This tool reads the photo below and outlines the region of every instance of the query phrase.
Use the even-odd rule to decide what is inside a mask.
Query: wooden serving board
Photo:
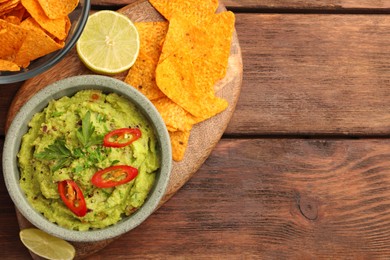
[[[192,129],[188,147],[184,159],[178,163],[174,161],[170,181],[166,193],[163,198],[160,206],[164,203],[182,187],[200,167],[207,158],[216,144],[220,139],[226,128],[234,111],[240,92],[242,80],[242,70],[243,72],[241,51],[236,32],[234,31],[232,42],[228,68],[225,78],[216,84],[217,95],[225,99],[229,102],[229,106],[225,111],[214,117],[208,120],[198,124]],[[74,48],[62,61],[46,72],[25,82],[18,91],[10,107],[6,123],[6,129],[22,105],[38,91],[48,85],[58,80],[77,75],[92,74],[80,61]],[[117,11],[129,17],[133,22],[148,21],[160,21],[164,19],[150,4],[147,0],[141,0],[127,6]],[[75,258],[82,258],[98,251],[116,239],[111,239],[103,241],[91,243],[79,243],[71,242],[76,248],[77,253]],[[17,211],[18,222],[21,229],[33,226]],[[123,80],[128,72],[125,72],[114,77]],[[226,10],[221,3],[216,12],[220,12]],[[38,259],[38,257],[32,254],[33,258]]]

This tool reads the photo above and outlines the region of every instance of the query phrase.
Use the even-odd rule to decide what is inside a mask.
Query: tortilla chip
[[[140,36],[140,51],[136,61],[129,71],[125,79],[125,82],[136,88],[148,98],[152,100],[165,96],[158,87],[155,80],[155,70],[161,53],[162,43],[165,37],[168,26],[168,22],[140,22],[135,24]]]
[[[6,2],[0,3],[0,16],[4,15],[10,12],[11,11],[16,7],[17,7],[20,2],[20,0],[11,0]]]
[[[166,19],[170,21],[171,17],[179,13],[187,18],[194,23],[199,23],[210,18],[211,15],[214,14],[218,6],[218,0],[201,0],[203,1],[195,0],[148,0],[158,12],[163,15]]]
[[[140,51],[148,56],[157,62],[159,58],[161,53],[162,47],[166,34],[168,30],[168,22],[140,22],[134,23],[136,27],[140,37]]]
[[[57,50],[63,47],[65,43],[58,43],[45,33],[45,31],[36,23],[34,19],[30,17],[22,22],[20,26],[29,31],[26,38],[16,56],[14,62],[22,67],[27,67],[31,61]]]
[[[203,89],[196,84],[196,73],[194,70],[193,64],[190,53],[191,49],[189,42],[168,42],[169,30],[166,39],[161,56],[163,56],[165,51],[170,54],[164,59],[159,61],[159,63],[156,69],[156,82],[161,91],[173,101],[182,107],[191,114],[198,118],[206,119],[215,115],[223,111],[228,105],[226,101],[214,96],[210,92],[206,93]],[[167,51],[165,44],[169,44],[170,48]]]
[[[20,20],[18,17],[14,16],[5,16],[4,19],[6,21],[13,24],[18,25],[19,25],[21,21]]]
[[[0,58],[4,58],[6,57],[15,55],[16,53],[21,47],[27,35],[27,31],[25,29],[13,24],[1,19],[0,20]]]
[[[67,36],[66,29],[67,24],[66,17],[63,17],[55,19],[51,19],[47,16],[37,0],[22,0],[22,4],[26,9],[42,28],[49,32],[52,35],[60,40],[64,40]]]
[[[199,57],[195,57],[193,61],[196,83],[200,89],[202,89],[205,93],[209,93],[209,95],[213,95],[215,92],[214,86],[217,81],[225,77],[228,65],[228,61],[230,54],[231,43],[234,26],[234,14],[230,12],[224,12],[214,16],[208,24],[204,27],[205,37],[211,46],[205,51],[203,51]]]
[[[155,33],[150,25],[143,23],[136,25],[140,33],[141,43],[140,55],[143,49],[147,49],[143,55],[153,60],[159,56],[155,74],[157,86],[165,96],[152,101],[162,116],[171,137],[171,143],[173,151],[173,160],[178,161],[183,159],[192,127],[195,124],[203,121],[225,110],[228,106],[227,101],[216,96],[214,87],[218,81],[224,78],[227,70],[235,19],[234,14],[230,12],[215,13],[218,6],[218,0],[206,0],[202,1],[192,0],[148,0],[169,22],[167,31],[159,29],[161,32],[160,36],[166,33],[165,39],[158,38],[158,40],[152,37]],[[148,68],[147,74],[152,75]],[[145,41],[143,46],[142,40],[143,36]],[[161,44],[164,43],[160,54]]]
[[[172,154],[173,160],[177,161],[181,161],[184,157],[186,149],[187,148],[190,135],[190,131],[177,131],[173,132],[169,132],[172,149]]]
[[[0,71],[19,71],[20,69],[20,67],[15,63],[11,61],[0,59]]]
[[[67,16],[63,19],[65,19],[65,33],[67,36],[71,27],[71,22],[69,17]],[[61,40],[65,41],[66,40],[66,36],[64,39]]]
[[[164,96],[164,95],[158,87],[156,83],[155,77],[155,73],[157,62],[150,58],[146,55],[140,52],[138,56],[136,61],[129,71],[124,81],[135,88],[143,94],[150,100],[154,100]]]
[[[196,106],[200,98],[199,93],[196,93],[195,85],[195,81],[192,62],[187,54],[189,50],[177,48],[174,51],[170,52],[170,55],[162,61],[160,61],[156,69],[156,81],[158,86],[163,93],[175,102],[190,112],[192,106]]]
[[[235,21],[235,17],[232,12],[228,11],[229,12],[224,12],[214,15],[210,22],[205,28],[207,28],[208,38],[211,41],[213,41],[213,46],[209,51],[207,59],[195,61],[195,70],[201,72],[203,77],[210,78],[210,80],[215,82],[225,77],[228,64],[228,60],[230,55],[231,43],[233,35]]]
[[[160,57],[160,61],[162,61],[168,56],[177,48],[181,48],[181,45],[185,46],[185,48],[188,48],[188,54],[190,59],[193,60],[198,58],[203,59],[207,59],[207,56],[211,49],[214,41],[209,39],[208,35],[206,31],[208,29],[203,29],[189,21],[185,17],[180,14],[176,15],[170,20],[169,27],[163,47],[161,56]]]
[[[70,14],[77,6],[78,4],[78,0],[38,0],[38,1],[48,18],[53,19],[61,18],[66,16]]]
[[[187,131],[191,130],[193,124],[192,117],[181,107],[168,98],[164,97],[153,101],[152,102],[161,115],[166,125],[170,130],[181,131]]]
[[[22,0],[8,0],[10,1],[1,2],[0,5],[0,12],[6,10],[12,9],[17,6],[20,2]]]
[[[7,11],[3,16],[5,17],[9,16],[13,16],[18,17],[20,21],[22,20],[25,12],[25,9],[21,3],[20,1],[17,5]]]

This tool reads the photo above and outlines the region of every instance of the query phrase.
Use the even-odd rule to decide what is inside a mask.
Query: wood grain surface
[[[388,122],[390,107],[390,99],[388,90],[390,86],[390,69],[388,64],[390,59],[390,17],[386,15],[282,14],[269,14],[237,13],[236,18],[236,28],[244,61],[243,85],[236,111],[225,133],[231,135],[292,135],[305,134],[369,136],[387,135],[390,131],[390,126]],[[0,98],[0,111],[4,116],[0,123],[0,134],[4,134],[5,113],[10,104],[10,97],[14,96],[17,90],[17,84],[3,89]]]
[[[160,204],[160,206],[164,203],[180,189],[193,175],[207,158],[225,130],[235,108],[241,88],[242,76],[242,62],[241,51],[236,33],[234,32],[228,66],[225,78],[218,82],[215,88],[218,89],[217,96],[221,97],[228,101],[229,105],[227,109],[221,113],[201,123],[195,125],[192,130],[186,153],[182,161],[179,162],[173,161],[171,176],[166,192]],[[61,79],[82,74],[93,74],[80,61],[74,48],[62,61],[46,72],[27,81],[21,87],[18,91],[8,111],[8,115],[5,128],[7,129],[14,116],[19,110],[22,105],[27,101],[37,92],[49,84]],[[147,0],[140,0],[117,11],[129,17],[133,22],[148,21],[158,21],[163,20],[162,16],[153,8]],[[84,257],[102,248],[114,240],[113,239],[91,243],[72,243],[76,248],[76,254],[77,258]],[[33,226],[17,211],[19,225],[21,229]],[[114,77],[123,80],[128,72],[123,73]],[[220,5],[217,12],[226,10],[224,6]],[[33,258],[37,258],[34,254]]]
[[[236,28],[241,47],[244,67],[243,82],[237,106],[226,131],[204,164],[179,191],[142,225],[85,259],[300,259],[390,259],[390,155],[389,122],[390,68],[388,64],[390,52],[388,41],[390,23],[388,15],[378,15],[379,11],[389,12],[389,0],[329,0],[319,1],[297,0],[242,0],[232,1],[226,0],[224,5],[236,11]],[[4,182],[0,177],[0,259],[32,259],[18,237],[19,228],[13,204],[5,189]],[[6,85],[0,95],[0,114],[4,115],[19,85]],[[112,7],[129,3],[134,0],[104,0]],[[0,134],[4,133],[5,118],[0,116]]]
[[[337,139],[230,139],[224,138],[217,145],[210,156],[198,171],[171,200],[166,203],[142,225],[87,259],[257,259],[262,255],[266,259],[390,259],[390,182],[390,141],[381,139],[359,140]],[[23,249],[16,232],[17,224],[5,222],[13,212],[1,215],[0,230],[6,234],[10,234],[5,246]],[[12,250],[9,259],[28,259],[25,251]],[[5,199],[6,193],[0,189],[0,202],[11,204]],[[0,182],[0,188],[5,186]],[[5,206],[1,203],[0,209]]]
[[[232,122],[225,133],[229,134],[300,135],[304,134],[341,135],[387,135],[390,131],[390,69],[389,65],[390,55],[390,15],[356,15],[274,14],[238,14],[236,26],[243,51],[244,63],[244,80],[241,98],[244,102],[239,102]]]
[[[305,0],[235,0],[223,0],[222,2],[228,9],[233,8],[258,9],[266,10],[267,9],[275,9],[284,10],[288,9],[292,11],[299,9],[307,9],[323,11],[330,10],[334,11],[351,9],[356,10],[369,11],[366,9],[375,10],[381,10],[387,12],[390,7],[390,2],[387,0],[363,0],[359,1],[353,0],[325,0],[321,1]],[[91,0],[92,5],[101,6],[109,6],[126,5],[132,3],[137,0]]]

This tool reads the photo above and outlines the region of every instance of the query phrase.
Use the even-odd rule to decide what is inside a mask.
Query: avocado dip
[[[160,151],[153,127],[142,113],[127,99],[114,93],[105,94],[97,90],[85,90],[77,92],[74,96],[51,101],[43,111],[34,115],[30,123],[28,132],[23,136],[18,158],[20,173],[20,185],[28,200],[36,210],[42,213],[46,218],[60,226],[73,230],[85,231],[91,229],[99,229],[116,223],[124,217],[132,214],[144,203],[154,183],[156,173],[160,166]],[[136,139],[123,145],[114,145],[131,138]],[[141,134],[135,138],[134,130]]]

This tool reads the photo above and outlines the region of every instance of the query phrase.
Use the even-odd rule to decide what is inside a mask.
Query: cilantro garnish
[[[88,111],[85,115],[82,120],[81,127],[77,130],[76,134],[77,138],[80,143],[81,147],[77,147],[73,149],[73,151],[68,148],[64,139],[56,139],[54,143],[45,148],[44,151],[34,155],[35,158],[43,160],[54,160],[55,162],[54,166],[50,168],[54,172],[62,168],[70,165],[73,160],[79,158],[84,157],[86,158],[86,162],[84,166],[76,166],[75,173],[80,172],[83,168],[87,168],[91,167],[100,161],[104,159],[101,153],[101,147],[96,148],[91,148],[91,146],[98,145],[102,145],[103,141],[103,136],[97,135],[95,132],[95,128],[91,120],[91,113]]]
[[[91,115],[89,111],[88,111],[82,120],[82,125],[78,130],[76,134],[79,141],[84,147],[89,147],[93,145],[101,144],[102,143],[103,137],[102,136],[94,135],[95,128],[90,119]]]
[[[68,166],[71,162],[73,158],[73,154],[72,153],[68,148],[65,143],[65,140],[61,139],[56,139],[54,143],[45,148],[44,151],[40,152],[34,156],[39,159],[50,160],[56,160],[56,164],[51,168],[53,172],[65,166]]]

